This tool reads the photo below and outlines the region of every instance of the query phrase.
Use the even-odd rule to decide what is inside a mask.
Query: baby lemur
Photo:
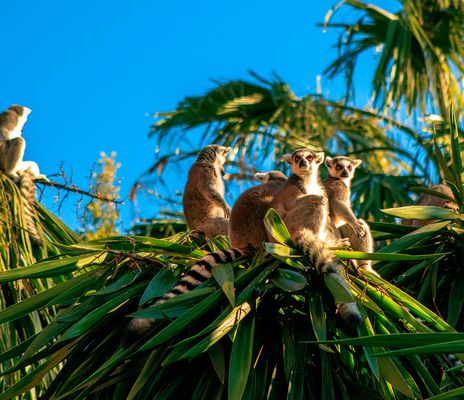
[[[189,170],[188,178],[184,192],[183,199],[183,207],[184,213],[189,229],[203,232],[206,237],[213,237],[219,235],[227,235],[230,214],[231,210],[224,198],[224,184],[222,178],[224,172],[223,168],[225,161],[225,156],[231,151],[230,147],[225,147],[217,145],[207,145],[200,153],[196,161]]]
[[[323,183],[325,189],[329,200],[330,214],[330,219],[339,230],[342,237],[348,237],[352,250],[373,253],[373,239],[369,227],[365,221],[361,219],[357,219],[352,210],[351,205],[351,183],[356,169],[363,161],[343,156],[332,157],[326,157],[325,164],[329,172],[329,176]],[[372,269],[370,260],[354,261],[356,267],[365,268],[375,273]]]

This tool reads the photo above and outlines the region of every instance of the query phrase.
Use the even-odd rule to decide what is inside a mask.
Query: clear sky
[[[36,161],[44,174],[57,173],[63,161],[68,172],[73,171],[73,181],[84,188],[88,185],[89,171],[101,152],[117,151],[117,160],[121,162],[119,176],[123,178],[122,195],[126,195],[131,185],[152,164],[154,157],[154,139],[147,138],[154,112],[171,110],[185,96],[202,94],[213,87],[212,79],[224,80],[247,77],[247,70],[251,69],[267,78],[274,71],[289,83],[298,96],[315,90],[315,79],[336,55],[331,45],[336,43],[338,31],[323,32],[316,24],[323,21],[325,14],[335,1],[288,0],[226,1],[200,0],[193,2],[184,0],[156,1],[35,1],[3,1],[0,32],[2,40],[0,109],[4,110],[14,102],[33,109],[24,131],[27,147],[25,159]],[[343,88],[342,83],[323,81],[324,93],[333,99],[339,98]],[[75,206],[68,201],[61,211],[65,222],[75,228]],[[376,4],[391,10],[398,3],[393,0],[375,0]],[[129,205],[121,209],[125,229],[130,227]],[[54,189],[47,189],[46,204],[51,208]],[[152,216],[153,212],[146,206],[141,208],[141,216]],[[181,190],[185,177],[181,176],[175,184]]]

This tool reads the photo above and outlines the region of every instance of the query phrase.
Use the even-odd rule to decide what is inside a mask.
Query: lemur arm
[[[338,216],[351,226],[360,237],[365,236],[366,232],[364,225],[358,221],[358,220],[349,206],[345,202],[337,201],[333,201],[329,203],[333,213]]]

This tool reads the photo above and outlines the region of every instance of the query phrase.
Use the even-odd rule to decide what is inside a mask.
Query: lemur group
[[[22,196],[27,229],[31,241],[38,245],[42,245],[43,242],[34,223],[32,203],[36,200],[36,191],[35,180],[47,180],[46,176],[41,174],[37,163],[30,161],[23,161],[26,142],[21,135],[25,124],[32,109],[14,104],[5,111],[0,113],[0,170],[15,181],[18,185]]]
[[[183,197],[184,214],[190,230],[200,232],[209,238],[219,235],[228,235],[232,247],[228,250],[220,250],[210,253],[192,265],[172,289],[154,304],[160,304],[177,295],[191,291],[211,277],[214,266],[221,263],[230,263],[256,250],[264,250],[263,243],[276,241],[265,228],[264,219],[271,207],[280,215],[295,243],[303,249],[311,262],[320,272],[344,275],[344,269],[335,258],[331,249],[348,246],[352,249],[369,253],[373,251],[373,241],[369,227],[363,219],[358,219],[352,211],[350,199],[352,178],[361,161],[343,156],[325,157],[324,153],[300,148],[282,158],[291,166],[291,173],[289,177],[278,171],[261,172],[254,176],[262,183],[243,192],[231,209],[224,197],[224,165],[231,148],[218,145],[210,145],[201,150],[196,161],[190,169]],[[23,199],[27,229],[31,240],[41,246],[43,242],[34,223],[32,203],[36,196],[35,179],[46,179],[34,161],[23,161],[26,142],[21,135],[31,109],[18,105],[13,105],[0,114],[0,170],[14,180],[19,186]],[[147,318],[135,318],[130,321],[127,331],[129,335],[140,336],[152,327],[154,320]],[[337,311],[348,320],[363,321],[355,303],[337,304]],[[367,270],[374,273],[370,260],[358,263],[353,261],[360,271]],[[324,162],[330,175],[321,183],[318,170]]]
[[[334,257],[332,249],[346,246],[354,250],[372,253],[373,241],[368,224],[354,215],[350,201],[352,180],[356,169],[362,161],[344,156],[326,157],[323,152],[317,152],[307,149],[299,149],[282,157],[290,165],[291,173],[288,177],[278,170],[254,174],[261,184],[242,192],[231,209],[224,197],[224,165],[231,148],[217,145],[210,145],[202,149],[190,170],[183,197],[183,210],[189,229],[201,232],[208,238],[220,235],[228,235],[232,249],[216,251],[205,256],[190,267],[173,288],[154,304],[160,304],[177,295],[191,291],[211,277],[213,268],[218,264],[232,262],[256,250],[264,250],[263,243],[276,241],[266,230],[264,220],[267,212],[272,208],[280,215],[295,243],[303,249],[309,260],[320,272],[344,275],[344,269]],[[361,323],[362,317],[355,303],[337,304],[337,310],[346,321]],[[133,318],[129,324],[128,331],[130,336],[139,336],[150,329],[155,320],[147,318]],[[367,270],[375,274],[370,261],[366,260],[359,263],[353,261],[360,272]],[[328,178],[322,182],[319,177],[320,167],[324,162],[328,170]]]

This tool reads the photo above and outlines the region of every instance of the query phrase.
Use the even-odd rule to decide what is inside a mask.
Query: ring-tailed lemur
[[[36,163],[31,161],[23,161],[26,142],[21,136],[23,128],[31,111],[29,108],[18,105],[13,105],[0,114],[0,170],[13,179],[18,184],[23,200],[24,210],[27,229],[33,243],[40,245],[44,244],[35,225],[34,218],[33,203],[36,198],[36,187],[33,179],[46,179],[45,175],[41,175],[38,167]]]
[[[225,156],[231,151],[230,147],[214,145],[210,145],[202,149],[196,161],[190,169],[183,197],[183,210],[189,229],[203,232],[206,237],[213,237],[219,235],[227,235],[230,215],[231,210],[224,198],[224,183],[222,179]]]
[[[340,231],[341,236],[349,239],[352,250],[373,253],[373,241],[371,232],[369,227],[365,221],[361,219],[357,219],[352,210],[351,203],[351,182],[354,176],[356,169],[362,162],[362,160],[354,160],[348,157],[342,156],[333,157],[326,157],[325,164],[329,172],[329,176],[323,183],[325,189],[329,200],[330,215],[330,219]],[[357,267],[365,269],[377,274],[372,268],[370,260],[354,261],[354,263]]]
[[[263,220],[266,213],[272,207],[281,212],[292,236],[308,253],[313,264],[323,273],[344,275],[343,268],[335,261],[332,253],[328,248],[328,244],[346,245],[347,241],[332,237],[327,230],[329,212],[327,200],[324,189],[319,180],[318,169],[324,158],[324,154],[305,150],[299,150],[290,155],[286,155],[285,160],[292,165],[292,174],[288,180],[281,176],[277,179],[247,190],[238,198],[232,209],[229,230],[229,235],[232,246],[231,250],[221,250],[209,254],[194,264],[190,269],[169,292],[154,304],[159,304],[179,294],[192,290],[211,277],[213,268],[219,263],[230,263],[247,253],[250,248],[260,248],[268,236]],[[134,337],[138,337],[150,329],[154,321],[153,319],[134,318],[129,325],[127,337],[129,342]],[[347,323],[361,324],[362,317],[355,303],[338,304],[338,312]],[[258,179],[264,178],[259,174]]]
[[[0,169],[6,174],[17,181],[19,177],[17,173],[18,164],[22,161],[26,145],[25,141],[21,136],[22,130],[31,111],[29,108],[18,105],[13,105],[0,114]]]

